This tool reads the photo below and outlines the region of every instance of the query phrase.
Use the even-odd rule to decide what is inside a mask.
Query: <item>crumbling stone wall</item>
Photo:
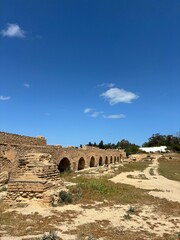
[[[7,202],[15,201],[18,202],[24,201],[26,199],[32,199],[41,200],[45,203],[52,203],[54,193],[58,189],[64,187],[63,181],[61,179],[58,170],[55,165],[51,158],[51,155],[47,154],[39,153],[29,154],[20,157],[18,161],[17,168],[16,170],[12,172],[10,179],[8,183],[8,193],[5,200]]]
[[[32,145],[46,145],[46,140],[45,138],[40,136],[36,137],[23,136],[16,134],[12,134],[4,132],[0,132],[0,144],[8,144],[13,145],[13,144],[17,145],[15,144]]]

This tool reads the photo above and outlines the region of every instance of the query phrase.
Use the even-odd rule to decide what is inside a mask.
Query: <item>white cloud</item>
[[[104,115],[103,116],[104,118],[111,119],[121,119],[126,117],[126,115],[122,114],[115,114],[113,115],[106,115],[108,116]]]
[[[6,101],[11,99],[11,97],[7,96],[0,96],[0,101]]]
[[[84,113],[88,113],[92,111],[92,109],[90,108],[85,108],[84,111]]]
[[[101,83],[103,84],[99,84],[98,87],[104,87],[111,88],[115,86],[115,84],[113,83]]]
[[[123,89],[116,88],[112,88],[108,90],[100,95],[100,96],[104,97],[108,102],[109,100],[110,105],[114,105],[118,103],[131,103],[132,101],[133,100],[138,98],[139,96],[131,92],[127,91]]]
[[[2,30],[1,32],[2,36],[7,37],[13,37],[24,38],[25,36],[25,31],[21,29],[19,25],[15,24],[8,24],[6,29]]]
[[[24,83],[24,87],[29,88],[30,88],[30,84],[26,83]]]
[[[100,112],[96,111],[95,111],[91,108],[85,108],[84,111],[84,113],[89,115],[91,117],[95,118],[102,114],[104,113],[99,111]]]
[[[98,117],[100,115],[104,113],[102,112],[93,112],[90,116],[94,118]]]

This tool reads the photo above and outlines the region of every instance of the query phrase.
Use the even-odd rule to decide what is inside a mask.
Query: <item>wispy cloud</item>
[[[93,112],[89,115],[94,118],[95,118],[104,113],[102,112]]]
[[[100,96],[104,97],[108,102],[109,100],[110,105],[114,105],[118,103],[131,103],[132,101],[133,100],[138,98],[139,96],[131,92],[127,91],[123,89],[116,88],[112,88],[108,90],[100,95]]]
[[[84,113],[88,113],[94,110],[90,108],[85,108],[84,111]]]
[[[126,117],[126,115],[122,114],[114,114],[110,115],[103,115],[104,118],[109,119],[121,119]]]
[[[0,101],[6,101],[11,99],[11,97],[9,96],[0,96]]]
[[[19,25],[15,24],[8,24],[6,29],[4,29],[1,31],[1,35],[4,37],[9,37],[13,38],[14,37],[21,38],[25,38],[25,31],[21,29]]]
[[[113,83],[101,83],[103,84],[99,84],[98,87],[104,87],[111,88],[115,86],[115,84]]]
[[[101,111],[95,111],[94,109],[90,108],[85,108],[84,111],[84,113],[89,115],[91,117],[95,118],[104,113]]]
[[[29,88],[30,88],[30,84],[26,83],[24,83],[24,87]]]

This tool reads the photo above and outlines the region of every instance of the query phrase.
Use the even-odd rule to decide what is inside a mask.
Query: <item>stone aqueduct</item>
[[[51,145],[47,145],[45,137],[30,137],[13,134],[2,132],[0,132],[0,155],[12,162],[18,160],[21,156],[32,153],[43,153],[50,154],[59,171],[62,172],[66,170],[71,170],[75,171],[84,169],[85,168],[92,167],[101,166],[105,164],[110,164],[120,162],[126,157],[124,150],[114,150],[110,149],[106,150],[97,148],[84,146],[83,148],[67,147],[65,148],[58,145],[57,146]],[[3,162],[0,162],[0,171],[3,166]]]
[[[50,205],[53,204],[56,195],[59,190],[64,187],[64,183],[59,173],[68,170],[76,171],[91,167],[101,166],[105,164],[110,164],[122,161],[125,156],[125,152],[122,150],[103,150],[98,148],[86,147],[79,148],[71,147],[64,148],[60,146],[47,145],[44,137],[39,137],[35,138],[0,132],[0,187],[7,183],[7,194],[4,199],[7,203],[16,201],[17,202],[26,201],[26,199],[34,199]]]

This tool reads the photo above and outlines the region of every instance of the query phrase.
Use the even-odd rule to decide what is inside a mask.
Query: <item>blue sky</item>
[[[33,0],[29,1],[19,0],[0,0],[0,130],[18,134],[34,136],[41,135],[45,136],[49,144],[60,144],[64,146],[85,144],[90,141],[99,143],[101,139],[106,143],[115,143],[124,138],[133,143],[141,145],[154,133],[167,134],[174,134],[180,130],[180,29],[180,1],[172,0],[78,0]]]

